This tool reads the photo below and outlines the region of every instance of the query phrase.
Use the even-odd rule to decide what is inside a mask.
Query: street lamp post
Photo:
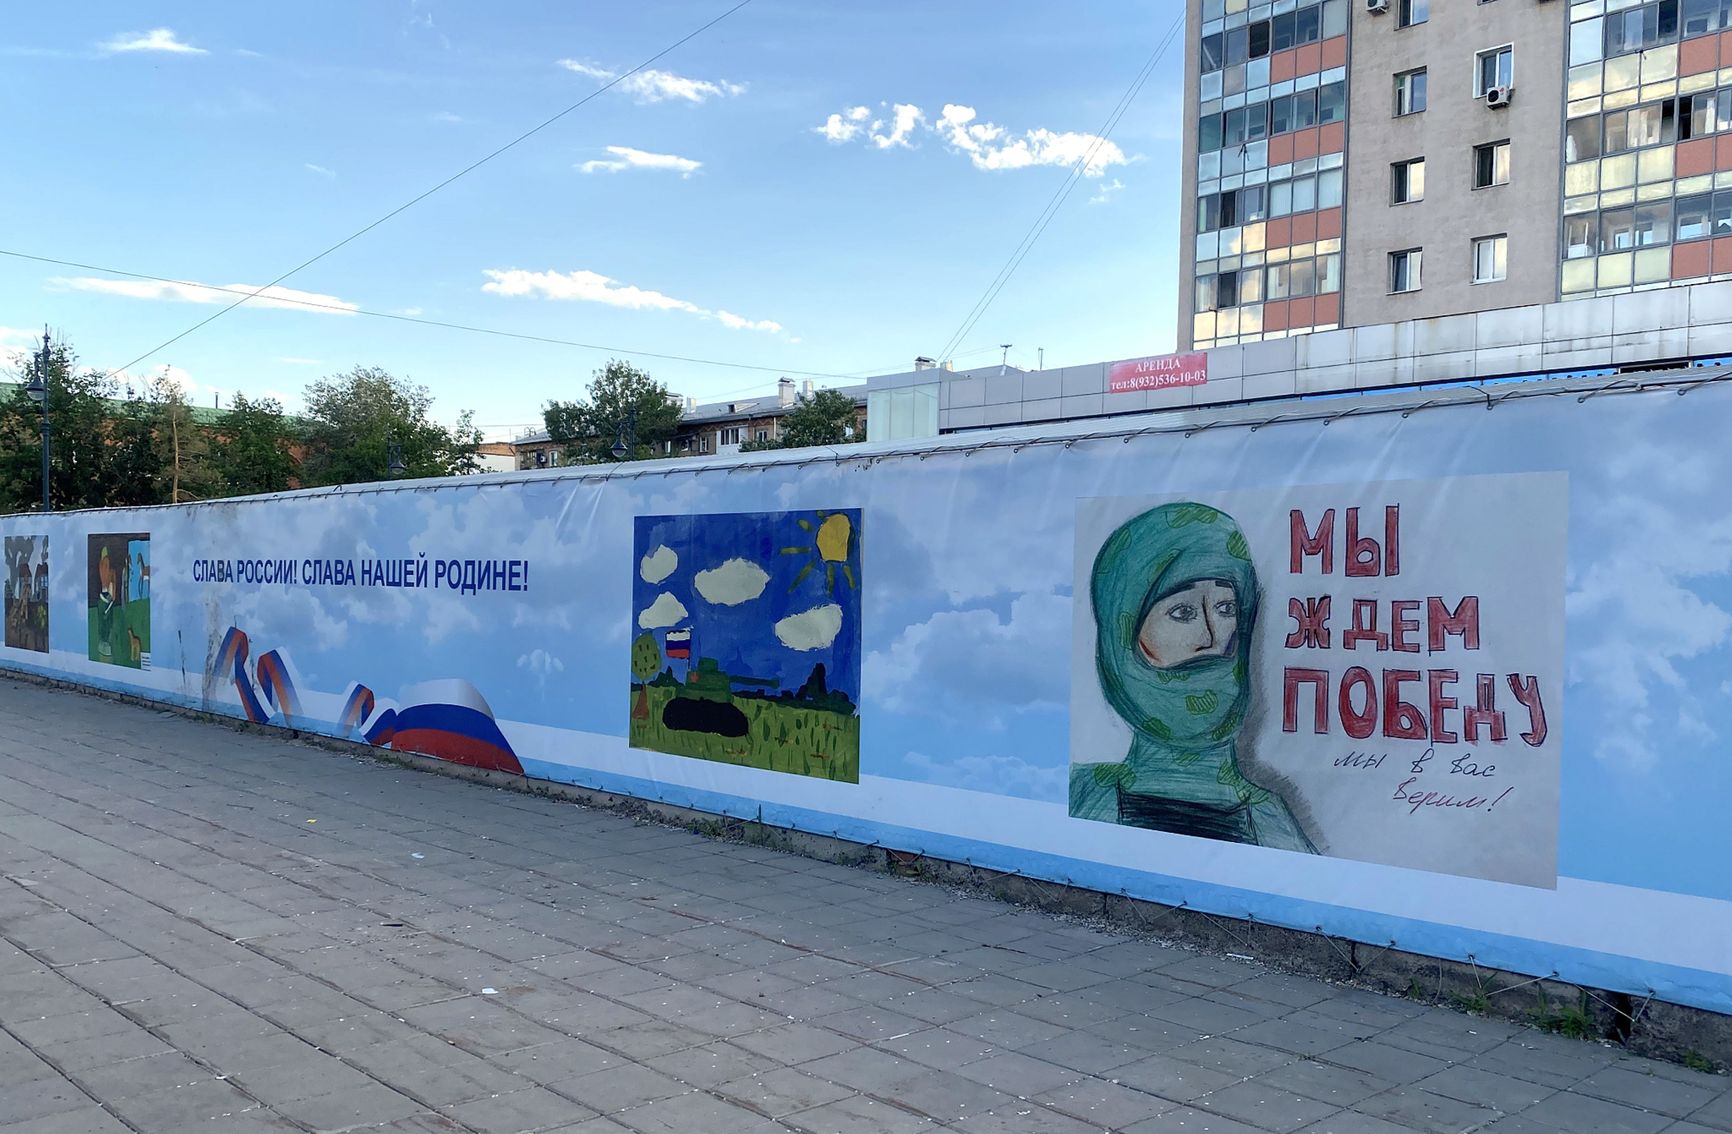
[[[633,410],[620,422],[617,439],[610,449],[610,453],[616,461],[623,461],[630,452],[636,441],[637,413]]]
[[[50,387],[48,376],[51,357],[49,330],[45,327],[42,346],[36,372],[26,387],[26,392],[32,401],[38,404],[41,413],[42,463],[42,511],[46,513],[52,510],[50,490],[51,444],[50,406],[49,401]]]
[[[390,478],[394,479],[403,475],[407,472],[407,467],[404,462],[400,443],[396,441],[391,441],[388,446],[388,464],[387,471]]]

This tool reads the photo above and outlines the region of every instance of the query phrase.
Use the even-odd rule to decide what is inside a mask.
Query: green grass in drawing
[[[679,688],[650,685],[647,690],[633,691],[634,703],[640,692],[647,692],[648,716],[630,721],[630,746],[760,769],[807,775],[851,783],[859,782],[859,715],[782,704],[773,700],[751,697],[730,698],[729,702],[746,716],[747,735],[729,738],[708,732],[668,729],[663,722],[664,711]]]

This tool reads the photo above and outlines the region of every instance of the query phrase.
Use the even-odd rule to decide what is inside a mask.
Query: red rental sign
[[[1108,391],[1112,393],[1147,391],[1206,384],[1208,377],[1207,353],[1196,353],[1156,356],[1117,362],[1110,365]]]

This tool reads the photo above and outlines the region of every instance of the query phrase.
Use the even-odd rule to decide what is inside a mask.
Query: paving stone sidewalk
[[[1732,1131],[1731,1081],[1584,1043],[1283,974],[879,874],[755,848],[108,701],[0,679],[0,1132],[383,1131],[892,1134],[941,1129],[980,1134],[1165,1134],[1489,1132],[1500,1134],[1706,1134]]]

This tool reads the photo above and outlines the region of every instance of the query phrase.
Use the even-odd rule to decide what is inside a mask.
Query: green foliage
[[[1489,1012],[1489,1001],[1483,991],[1476,991],[1470,994],[1458,993],[1451,993],[1450,998],[1457,1009],[1469,1014],[1483,1016]]]
[[[1699,1072],[1711,1074],[1716,1073],[1716,1066],[1713,1061],[1694,1049],[1687,1049],[1682,1056],[1682,1061],[1685,1067]]]
[[[255,400],[236,394],[226,417],[214,431],[212,457],[217,471],[231,494],[246,495],[285,491],[295,485],[300,463],[295,451],[299,433],[277,401],[269,398]]]
[[[388,479],[392,445],[398,446],[407,478],[453,475],[474,467],[474,445],[479,442],[466,414],[457,432],[439,425],[429,417],[433,400],[426,388],[374,367],[356,367],[350,372],[321,379],[309,385],[305,395],[307,427],[303,479],[308,486],[362,483]]]
[[[1591,1037],[1595,1031],[1592,1015],[1588,1012],[1586,993],[1582,994],[1577,1003],[1553,1011],[1542,989],[1539,999],[1539,1006],[1535,1014],[1535,1024],[1539,1029],[1572,1038],[1583,1039]]]
[[[644,632],[633,641],[631,662],[632,672],[640,683],[646,683],[656,676],[661,666],[661,652],[653,632]]]
[[[622,360],[612,360],[596,372],[587,389],[587,398],[570,401],[551,400],[544,408],[544,420],[550,439],[565,446],[565,463],[597,463],[614,461],[611,449],[623,437],[627,444],[626,460],[639,460],[659,456],[678,431],[681,418],[680,406],[666,388],[646,372]]]
[[[154,503],[166,498],[159,494],[160,463],[154,450],[151,413],[138,402],[118,403],[119,385],[98,371],[78,368],[76,354],[67,342],[52,343],[45,366],[38,351],[21,356],[17,384],[0,401],[0,513],[40,509],[41,493],[41,410],[25,393],[25,387],[41,370],[48,384],[52,505],[55,510]]]
[[[228,487],[215,462],[211,435],[195,420],[180,384],[166,375],[152,382],[141,407],[154,452],[145,458],[153,460],[157,470],[158,496],[161,502],[176,503],[229,495]]]
[[[843,444],[865,441],[865,431],[857,426],[857,414],[855,402],[851,396],[834,389],[825,389],[802,397],[782,420],[781,436],[772,440],[748,442],[740,447],[742,452]]]

